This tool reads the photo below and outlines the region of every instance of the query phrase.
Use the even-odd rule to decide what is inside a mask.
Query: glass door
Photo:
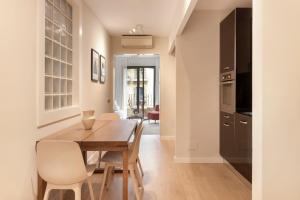
[[[127,117],[130,118],[138,117],[141,118],[145,118],[149,110],[153,108],[155,104],[155,67],[140,67],[136,66],[132,67],[127,67],[127,90],[128,95],[127,104],[128,104],[127,109]]]

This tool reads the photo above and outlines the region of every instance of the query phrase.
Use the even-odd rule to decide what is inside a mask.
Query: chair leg
[[[87,180],[90,194],[91,200],[92,200],[96,199],[94,198],[94,194],[91,180],[91,178],[90,176]]]
[[[108,189],[109,188],[113,178],[114,172],[114,168],[116,167],[112,166],[110,167],[109,168],[107,178],[106,189]]]
[[[104,189],[106,184],[107,176],[109,168],[109,166],[107,165],[105,165],[104,173],[103,177],[102,184],[100,191],[99,200],[101,200],[103,195]]]
[[[98,164],[97,168],[100,168],[100,166],[102,155],[102,151],[99,151],[98,163],[96,164]]]
[[[75,196],[75,200],[81,200],[81,187],[77,186],[73,188],[73,189]]]
[[[49,196],[51,190],[48,185],[47,185],[46,189],[43,200],[48,200]]]
[[[134,169],[136,178],[138,182],[138,186],[142,189],[144,189],[143,185],[143,181],[138,169],[138,166],[136,165],[135,164]]]
[[[135,175],[135,171],[133,166],[129,166],[129,168],[131,179],[133,183],[135,193],[136,197],[137,200],[140,200],[141,199],[138,185],[138,182]]]
[[[144,177],[144,173],[140,160],[138,155],[137,159],[137,163],[138,161],[139,168],[141,172],[142,177]]]

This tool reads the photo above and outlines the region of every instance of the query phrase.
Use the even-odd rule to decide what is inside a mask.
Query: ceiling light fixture
[[[129,31],[129,34],[134,35],[132,34],[137,35],[143,35],[144,34],[143,25],[141,24],[137,24],[136,26]]]

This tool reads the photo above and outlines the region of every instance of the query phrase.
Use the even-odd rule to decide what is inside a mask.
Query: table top
[[[118,120],[114,121],[104,120],[96,120],[92,130],[85,130],[82,124],[78,123],[72,126],[50,135],[40,140],[65,140],[78,142],[82,144],[83,143],[90,145],[122,145],[122,144],[126,145],[128,144],[137,124],[137,120]]]

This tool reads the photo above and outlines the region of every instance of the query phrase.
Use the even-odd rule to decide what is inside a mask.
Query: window
[[[73,106],[73,73],[72,75],[73,67],[73,55],[72,32],[73,28],[72,13],[72,6],[65,0],[45,0],[45,53],[44,57],[45,61],[44,68],[44,81],[45,85],[44,92],[44,100],[45,102],[44,107],[45,111],[52,111]]]
[[[81,44],[81,37],[80,32],[82,25],[80,19],[81,14],[80,10],[80,6],[76,0],[43,0],[38,2],[37,20],[38,19],[37,27],[39,31],[37,44],[38,48],[37,55],[38,71],[37,76],[38,84],[37,91],[38,101],[37,106],[38,112],[37,127],[44,127],[54,123],[58,122],[78,116],[80,113],[79,90],[79,74],[80,60],[82,53],[80,48]]]

